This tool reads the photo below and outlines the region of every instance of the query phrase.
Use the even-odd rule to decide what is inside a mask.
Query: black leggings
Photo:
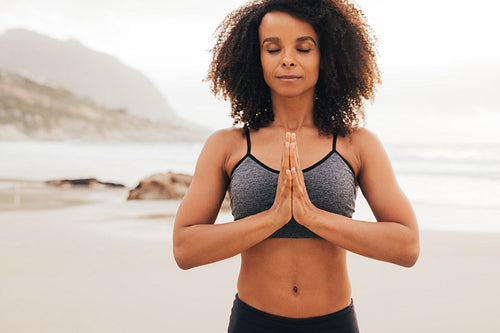
[[[278,333],[282,332],[291,333],[307,333],[311,332],[318,333],[326,332],[331,333],[359,333],[353,302],[348,307],[336,312],[322,316],[306,318],[291,318],[279,316],[267,313],[257,309],[245,303],[239,299],[237,294],[231,312],[228,333]]]

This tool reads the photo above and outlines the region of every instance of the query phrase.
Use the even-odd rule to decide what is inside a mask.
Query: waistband
[[[311,325],[347,319],[347,318],[351,318],[355,320],[355,315],[354,306],[352,298],[350,305],[338,311],[328,314],[320,316],[311,317],[303,318],[293,318],[276,315],[265,312],[251,306],[241,300],[238,296],[238,294],[236,294],[234,303],[233,308],[248,312],[257,315],[261,318],[265,318],[271,321],[278,323],[294,325]]]

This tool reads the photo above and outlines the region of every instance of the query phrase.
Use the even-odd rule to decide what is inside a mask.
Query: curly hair
[[[381,83],[380,74],[376,62],[376,39],[363,14],[355,5],[345,0],[260,0],[251,2],[229,14],[215,31],[216,42],[212,50],[212,60],[206,80],[210,82],[212,92],[231,102],[231,115],[235,126],[239,124],[255,130],[270,124],[274,119],[269,86],[265,83],[260,59],[259,26],[266,13],[274,11],[284,12],[310,24],[318,34],[319,40],[321,66],[315,89],[314,110],[314,123],[321,135],[337,134],[341,136],[349,135],[365,119],[364,100],[373,100],[376,85]]]

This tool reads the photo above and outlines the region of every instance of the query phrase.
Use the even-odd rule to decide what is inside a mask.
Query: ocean
[[[439,208],[436,212],[442,212],[443,217],[428,219],[419,219],[420,228],[434,230],[500,232],[499,216],[500,212],[500,144],[472,144],[460,143],[435,145],[419,142],[390,142],[385,145],[401,187],[415,207],[418,215],[418,208],[423,206]],[[139,180],[154,173],[170,171],[193,174],[198,155],[204,143],[95,143],[71,141],[61,142],[0,142],[0,179],[23,179],[40,180],[94,177],[102,181],[122,183],[128,187],[135,187]],[[464,210],[478,211],[478,218],[447,218],[447,212]],[[363,201],[361,191],[358,191],[358,200]]]

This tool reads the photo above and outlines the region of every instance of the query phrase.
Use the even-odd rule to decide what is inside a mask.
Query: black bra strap
[[[247,142],[247,154],[249,155],[251,152],[251,147],[250,134],[249,130],[247,126],[245,126],[244,129]]]
[[[332,146],[332,150],[334,151],[336,150],[337,134],[335,134],[333,140]]]

